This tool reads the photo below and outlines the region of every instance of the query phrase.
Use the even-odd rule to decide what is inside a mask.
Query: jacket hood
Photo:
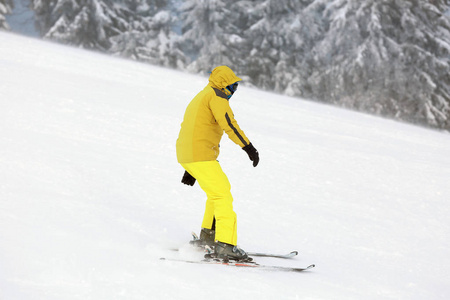
[[[229,67],[225,66],[219,66],[214,69],[211,73],[210,78],[209,76],[209,81],[212,86],[221,90],[222,90],[229,85],[230,85],[242,80],[242,79],[236,76],[235,74]]]

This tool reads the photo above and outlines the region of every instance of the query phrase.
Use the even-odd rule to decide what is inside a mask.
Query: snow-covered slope
[[[253,168],[246,154],[224,136],[220,161],[231,182],[239,224],[239,244],[245,250],[283,252],[296,249],[301,253],[295,260],[257,259],[261,263],[300,266],[316,263],[316,268],[305,273],[284,273],[159,261],[160,256],[198,258],[186,246],[179,254],[165,249],[186,244],[191,230],[199,230],[205,198],[197,184],[191,188],[179,183],[184,170],[176,163],[175,142],[186,104],[208,82],[206,78],[113,58],[0,32],[0,299],[353,299],[448,299],[450,295],[450,202],[450,135],[243,87],[231,100],[236,118],[260,153],[260,166]]]

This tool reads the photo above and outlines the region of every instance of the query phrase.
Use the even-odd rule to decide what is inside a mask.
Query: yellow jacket
[[[227,97],[230,93],[225,87],[241,80],[240,78],[235,75],[231,69],[225,66],[221,66],[214,69],[211,74],[209,80],[209,84],[198,94],[193,99],[187,107],[176,144],[177,158],[179,163],[186,163],[202,161],[211,161],[216,160],[219,154],[219,143],[225,130],[230,139],[241,147],[247,146],[250,142],[238,125],[229,104]]]

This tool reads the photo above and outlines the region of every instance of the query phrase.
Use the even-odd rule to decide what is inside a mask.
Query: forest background
[[[291,96],[314,100],[372,114],[443,130],[450,131],[450,0],[198,0],[0,0],[0,30],[10,30],[62,43],[156,65],[197,73],[208,73],[216,65],[229,65],[243,80],[244,84]]]

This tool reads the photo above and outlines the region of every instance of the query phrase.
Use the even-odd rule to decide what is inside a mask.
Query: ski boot
[[[197,235],[193,234],[194,240],[190,241],[190,244],[195,247],[207,248],[211,248],[212,249],[215,245],[215,230],[211,229],[202,228],[200,234],[200,238],[197,237]]]
[[[216,241],[213,256],[216,258],[224,260],[226,262],[230,260],[241,261],[245,261],[245,262],[253,260],[251,259],[245,251],[237,246],[232,245]]]

